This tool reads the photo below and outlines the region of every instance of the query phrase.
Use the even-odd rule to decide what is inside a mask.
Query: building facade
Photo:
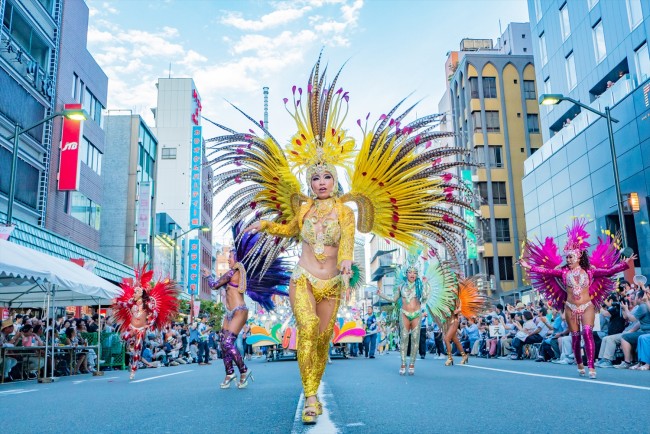
[[[450,81],[451,116],[456,137],[456,145],[470,150],[479,166],[473,170],[470,176],[480,201],[476,224],[478,235],[478,246],[475,257],[468,254],[466,272],[470,276],[479,273],[491,276],[496,294],[502,296],[512,291],[522,289],[524,285],[520,271],[514,266],[520,254],[520,243],[525,239],[526,231],[521,183],[524,161],[542,144],[539,132],[539,113],[535,88],[535,71],[532,54],[506,54],[510,52],[522,52],[518,39],[525,48],[530,38],[527,26],[510,24],[500,41],[508,41],[506,52],[503,46],[489,48],[491,40],[463,41],[458,61]]]
[[[650,185],[650,81],[650,57],[648,53],[648,40],[650,36],[650,2],[639,0],[606,1],[602,0],[568,1],[547,1],[529,0],[528,4],[536,63],[537,81],[540,93],[566,95],[603,113],[607,107],[618,122],[613,123],[613,136],[621,190],[624,202],[630,193],[638,193],[638,213],[626,203],[624,216],[629,245],[640,255],[637,264],[643,274],[650,272],[648,193]],[[526,161],[523,185],[527,227],[530,236],[554,236],[562,246],[566,238],[565,228],[574,216],[584,216],[590,220],[589,229],[594,243],[603,230],[617,231],[621,226],[617,211],[617,201],[607,124],[604,118],[566,101],[554,106],[544,106],[541,110],[541,129],[545,141],[540,151]]]
[[[0,0],[0,13],[3,18],[0,35],[0,219],[3,223],[7,220],[8,194],[11,179],[12,143],[5,138],[12,135],[15,127],[26,128],[60,112],[67,103],[80,103],[90,116],[82,125],[84,139],[79,142],[79,188],[74,191],[61,191],[57,189],[62,122],[60,116],[20,135],[18,142],[16,188],[12,220],[15,226],[9,240],[59,258],[89,261],[95,264],[94,273],[115,283],[134,273],[129,267],[104,255],[99,252],[100,205],[102,201],[101,155],[103,151],[102,111],[106,103],[107,79],[86,48],[89,10],[83,0]]]
[[[102,252],[116,260],[132,266],[138,266],[151,261],[154,253],[153,242],[155,223],[156,176],[157,140],[142,118],[129,112],[120,114],[110,110],[105,118],[106,149],[104,156],[104,179],[106,187],[104,194],[104,199],[107,205],[103,208],[102,216],[101,247]]]
[[[4,212],[8,206],[13,149],[13,141],[5,139],[12,136],[16,125],[22,129],[32,125],[54,114],[56,110],[57,74],[62,25],[63,0],[45,1],[0,0],[0,10],[3,20],[0,30],[0,204]],[[43,226],[47,201],[50,156],[52,148],[57,146],[52,136],[53,122],[49,121],[19,136],[16,174],[20,174],[20,182],[16,182],[13,209],[14,216],[37,226]]]
[[[192,79],[188,78],[160,78],[157,83],[158,93],[158,100],[155,112],[155,134],[159,143],[157,161],[160,176],[157,183],[156,208],[158,212],[166,213],[173,219],[180,229],[171,236],[178,245],[176,269],[176,279],[189,291],[188,281],[199,282],[195,295],[207,300],[211,298],[206,278],[202,277],[201,268],[211,269],[212,263],[212,207],[211,195],[212,169],[205,165],[205,151],[200,129],[201,121],[201,102],[199,93]],[[199,240],[199,252],[190,252],[191,240]],[[198,254],[199,264],[187,260],[194,254]],[[200,227],[209,228],[203,232]]]
[[[62,118],[55,119],[53,125],[47,194],[46,228],[62,235],[91,249],[99,251],[104,182],[102,169],[105,146],[105,135],[103,127],[103,111],[106,106],[109,79],[86,48],[89,11],[87,6],[83,0],[65,0],[63,9],[58,74],[56,89],[56,111],[62,110],[65,104],[80,104],[90,117],[83,124],[79,144],[79,182],[77,190],[67,191],[58,190],[61,151],[60,147],[63,124]]]

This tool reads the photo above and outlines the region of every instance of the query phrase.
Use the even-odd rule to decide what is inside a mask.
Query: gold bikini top
[[[312,247],[315,256],[318,261],[323,262],[327,259],[325,252],[325,246],[338,247],[341,236],[341,227],[337,218],[327,218],[331,213],[336,205],[336,200],[332,199],[317,202],[314,206],[314,210],[312,215],[304,219],[303,225],[300,232],[301,239]],[[315,226],[320,222],[321,226],[321,231],[317,232]]]
[[[325,220],[321,223],[322,231],[317,233],[315,228],[315,224],[311,219],[307,218],[304,222],[301,232],[301,236],[304,241],[313,246],[321,242],[325,246],[338,246],[341,236],[341,230],[338,219],[329,219]]]

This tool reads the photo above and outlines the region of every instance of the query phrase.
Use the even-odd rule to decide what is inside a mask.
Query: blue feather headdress
[[[259,274],[252,276],[247,276],[246,293],[252,300],[258,303],[267,311],[273,310],[275,306],[272,300],[272,295],[288,296],[288,289],[291,275],[290,270],[291,264],[284,259],[278,257],[273,261],[264,275],[260,280]],[[234,247],[235,261],[241,263],[246,270],[254,268],[250,265],[255,262],[260,253],[260,249],[255,249],[256,244],[261,235],[260,234],[242,233],[242,228],[243,224],[241,221],[232,226],[232,232],[234,243]]]

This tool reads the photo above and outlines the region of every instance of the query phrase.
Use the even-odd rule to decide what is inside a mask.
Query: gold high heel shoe
[[[454,362],[453,356],[450,354],[448,354],[448,358],[445,363],[445,366],[453,366]]]
[[[311,425],[316,424],[318,418],[319,412],[319,406],[317,402],[309,404],[308,405],[306,401],[302,414],[302,420],[303,424],[307,425]]]
[[[462,359],[460,363],[461,365],[468,364],[468,361],[469,357],[467,353],[461,353]]]
[[[316,401],[315,405],[316,405],[318,415],[322,415],[323,413],[322,405],[320,401]]]
[[[247,387],[248,385],[248,380],[254,381],[254,378],[251,371],[250,370],[242,374],[243,380],[240,377],[240,381],[237,385],[238,390],[239,389],[243,389]]]
[[[231,383],[236,379],[236,374],[234,373],[231,374],[226,376],[226,377],[222,383],[220,384],[220,388],[223,389],[227,389],[229,388]]]

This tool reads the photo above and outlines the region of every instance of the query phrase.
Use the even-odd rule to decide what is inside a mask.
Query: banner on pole
[[[201,227],[201,176],[202,154],[202,126],[193,126],[192,129],[191,156],[191,173],[190,206],[190,222],[189,227],[192,229]]]
[[[191,295],[198,295],[199,291],[200,271],[199,267],[200,261],[200,245],[198,239],[193,239],[189,241],[188,282],[188,293]]]
[[[15,228],[15,225],[0,225],[0,239],[4,240],[8,240],[12,233]]]

